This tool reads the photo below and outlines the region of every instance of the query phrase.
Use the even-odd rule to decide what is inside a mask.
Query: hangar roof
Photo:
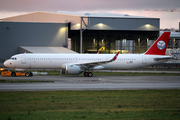
[[[17,17],[22,16],[27,16],[29,14],[44,13],[48,14],[48,13],[52,14],[61,15],[68,15],[72,16],[85,17],[104,17],[115,18],[113,17],[120,18],[149,18],[151,17],[137,16],[136,16],[125,14],[111,13],[105,12],[89,13],[90,12],[85,13],[77,12],[61,11],[54,12],[50,11],[45,12],[39,11],[35,12],[19,15],[5,18],[2,18],[2,21],[4,21],[4,19]]]
[[[61,22],[63,21],[60,20],[66,16],[71,16],[71,18],[67,17],[69,18],[66,17],[67,20],[71,19],[75,19],[77,17],[98,17],[103,18],[101,17],[112,18],[151,18],[149,17],[139,16],[135,16],[126,14],[110,13],[105,12],[89,13],[90,12],[85,13],[75,12],[64,11],[60,11],[54,12],[50,11],[46,12],[39,11],[35,12],[19,15],[5,18],[1,18],[1,21],[5,21],[18,22],[59,22],[64,23],[62,22],[66,23],[66,21]],[[68,20],[67,22],[69,22]]]
[[[68,54],[78,54],[78,53],[63,47],[49,47],[35,46],[20,46],[19,50],[20,48],[20,53],[25,53],[23,52],[32,53],[60,53],[65,54],[63,53]]]
[[[47,23],[63,23],[65,24],[70,23],[70,30],[80,30],[81,28],[81,23],[82,25],[82,29],[95,30],[142,30],[155,31],[159,31],[159,18],[153,18],[138,16],[134,16],[126,14],[108,13],[105,12],[89,13],[70,12],[64,11],[52,12],[50,11],[48,12],[37,12],[29,13],[17,16],[6,18],[1,19],[2,23],[3,21],[10,22],[28,22]],[[83,19],[81,18],[82,16],[83,18]]]
[[[115,18],[113,17],[122,18],[149,18],[151,17],[137,16],[136,16],[125,14],[112,13],[104,12],[90,13],[89,12],[85,13],[75,12],[63,11],[59,11],[57,12],[49,12],[52,13],[56,13],[68,15],[73,15],[83,17],[104,17]]]

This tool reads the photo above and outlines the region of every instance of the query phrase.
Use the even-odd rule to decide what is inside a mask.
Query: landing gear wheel
[[[28,72],[24,75],[27,77],[31,76],[30,75]]]
[[[91,72],[84,72],[84,76],[87,77],[92,77],[93,75],[93,73]]]
[[[15,71],[14,73],[13,71],[11,74],[12,77],[15,77],[16,75]]]
[[[84,76],[87,77],[88,77],[88,72],[84,72]]]
[[[88,74],[89,77],[92,77],[93,75],[92,71],[91,73],[90,71]]]
[[[31,78],[33,75],[33,73],[31,71],[29,75]]]

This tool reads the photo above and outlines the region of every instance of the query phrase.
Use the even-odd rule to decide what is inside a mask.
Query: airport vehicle
[[[168,44],[170,33],[171,32],[164,32],[155,42],[145,53],[139,54],[119,54],[119,52],[116,54],[45,54],[47,53],[39,54],[32,53],[18,54],[13,56],[9,59],[4,62],[4,65],[7,67],[17,69],[62,69],[62,74],[80,74],[84,71],[84,76],[87,76],[92,77],[93,75],[92,70],[117,70],[128,69],[132,69],[145,66],[157,64],[172,58],[171,56],[165,56],[166,49]]]
[[[1,68],[0,71],[2,71],[1,74],[1,76],[13,76],[11,77],[20,76],[26,76],[27,77],[32,76],[34,75],[30,72],[25,72],[27,73],[23,72],[12,72],[7,69]]]

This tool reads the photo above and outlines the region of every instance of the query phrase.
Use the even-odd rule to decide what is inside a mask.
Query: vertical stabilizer
[[[147,55],[165,55],[168,43],[170,35],[170,32],[164,32],[155,42],[145,53]]]

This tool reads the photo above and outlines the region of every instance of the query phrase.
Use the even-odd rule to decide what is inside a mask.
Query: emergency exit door
[[[146,56],[143,55],[142,58],[142,64],[147,64]]]

